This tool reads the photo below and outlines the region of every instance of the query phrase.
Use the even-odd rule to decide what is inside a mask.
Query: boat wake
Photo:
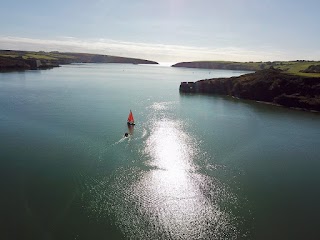
[[[103,158],[103,156],[115,146],[126,141],[130,142],[128,141],[130,141],[130,136],[128,137],[123,137],[119,140],[115,142],[110,145],[104,147],[101,151],[99,157],[100,162]]]
[[[129,139],[129,137],[122,137],[120,140],[112,144],[111,146],[113,146],[123,142],[127,139]]]
[[[141,139],[145,138],[147,134],[147,131],[144,127],[142,134]]]

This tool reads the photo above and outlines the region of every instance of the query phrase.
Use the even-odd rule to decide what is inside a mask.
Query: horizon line
[[[186,62],[213,61],[246,62],[259,62],[292,61],[302,60],[307,61],[317,61],[314,56],[287,56],[281,51],[276,51],[270,52],[267,47],[255,51],[232,47],[228,47],[211,49],[206,47],[176,45],[147,43],[140,43],[119,41],[108,39],[89,39],[85,40],[69,37],[65,37],[55,40],[28,38],[6,36],[6,37],[0,35],[0,42],[3,50],[22,51],[33,51],[75,53],[80,53],[106,55],[112,56],[143,59],[158,62],[169,62],[173,63]]]

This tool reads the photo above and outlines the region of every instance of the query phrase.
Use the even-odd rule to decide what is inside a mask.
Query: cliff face
[[[0,70],[4,71],[5,70],[14,70],[19,69],[23,70],[28,69],[31,67],[22,59],[15,59],[3,57],[0,57]]]
[[[180,88],[180,92],[185,93],[200,93],[217,94],[233,96],[240,98],[273,103],[288,107],[300,108],[312,110],[320,111],[320,78],[315,78],[305,77],[287,74],[279,70],[271,69],[266,70],[262,70],[255,73],[248,74],[237,77],[202,80],[192,83],[181,83]]]
[[[34,59],[24,59],[20,57],[16,58],[2,57],[0,57],[0,71],[10,71],[29,70],[44,69],[48,69],[59,66],[59,62],[57,61],[50,61]]]

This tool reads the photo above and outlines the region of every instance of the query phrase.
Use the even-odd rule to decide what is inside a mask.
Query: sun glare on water
[[[228,214],[222,211],[217,203],[218,199],[223,196],[223,188],[219,183],[204,175],[198,173],[194,160],[199,153],[199,147],[196,141],[183,130],[183,122],[178,120],[173,120],[164,117],[153,122],[150,135],[145,144],[145,152],[149,157],[146,163],[152,170],[145,173],[143,177],[135,185],[134,190],[135,194],[144,196],[141,200],[141,209],[146,212],[146,215],[155,217],[155,226],[157,226],[157,232],[163,230],[174,239],[208,239],[213,236],[217,237],[223,232],[233,232],[230,237],[235,233],[235,229],[226,231],[226,228],[230,228]],[[156,106],[156,111],[160,109]],[[220,191],[221,196],[217,195]]]
[[[98,195],[93,197],[90,207],[98,216],[116,216],[114,221],[126,237],[138,239],[208,239],[226,237],[233,240],[237,235],[237,230],[231,215],[221,206],[221,202],[226,201],[231,202],[233,197],[223,184],[219,180],[201,173],[196,163],[201,155],[199,143],[189,134],[185,130],[184,122],[176,118],[171,118],[168,114],[168,108],[172,107],[172,103],[156,103],[151,108],[151,113],[146,124],[148,132],[140,146],[144,146],[141,152],[142,169],[136,166],[119,170],[113,179],[107,178],[92,188]]]

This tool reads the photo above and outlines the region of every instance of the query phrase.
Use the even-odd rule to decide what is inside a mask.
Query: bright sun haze
[[[263,61],[306,59],[311,60],[318,60],[320,53],[318,46],[320,39],[320,34],[318,30],[320,2],[315,0],[307,1],[272,0],[268,1],[241,0],[237,1],[228,0],[224,1],[210,0],[190,1],[192,0],[136,1],[125,0],[120,2],[111,0],[83,1],[23,1],[12,0],[1,2],[2,13],[0,17],[0,47],[6,49],[87,52],[129,57],[137,57],[162,62],[173,62],[199,60]]]

